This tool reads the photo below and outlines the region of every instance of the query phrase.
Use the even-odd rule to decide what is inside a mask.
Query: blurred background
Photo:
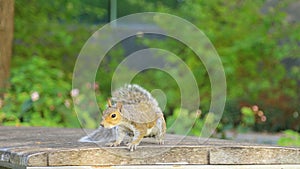
[[[81,91],[77,89],[72,89],[72,74],[77,57],[81,49],[90,36],[102,26],[114,19],[127,15],[139,12],[162,12],[178,16],[187,20],[202,30],[211,41],[220,56],[225,70],[227,85],[227,97],[226,106],[220,123],[213,137],[226,138],[237,138],[243,133],[263,135],[268,139],[260,141],[274,144],[300,146],[300,24],[300,0],[263,0],[259,1],[241,0],[224,1],[220,0],[169,0],[165,1],[153,0],[57,0],[50,1],[30,0],[15,0],[14,5],[12,55],[1,55],[0,71],[4,71],[5,64],[7,72],[0,76],[0,125],[19,126],[78,127],[84,126],[90,128],[97,128],[99,115],[82,117],[84,124],[80,124],[73,106],[74,102],[85,102],[84,95],[80,95]],[[188,135],[199,135],[209,109],[211,98],[209,77],[199,58],[187,46],[171,38],[157,35],[145,34],[131,37],[114,46],[107,54],[97,75],[95,84],[86,83],[86,90],[95,90],[101,111],[105,108],[105,99],[110,96],[112,74],[120,62],[128,55],[138,50],[151,47],[164,49],[172,52],[181,58],[191,69],[197,81],[201,98],[201,104],[199,108],[202,112]],[[167,105],[164,111],[168,126],[172,124],[177,118],[180,111],[180,92],[176,83],[168,74],[155,70],[141,72],[132,82],[137,83],[149,90],[154,89],[160,89],[165,92],[167,99]],[[186,121],[191,118],[191,112],[183,111],[185,119],[179,119],[184,127]],[[171,133],[184,134],[181,128],[177,128]],[[0,1],[0,9],[4,11],[3,5],[5,1]],[[89,102],[84,110],[89,112]],[[126,25],[130,30],[135,28],[131,25]],[[9,41],[3,40],[1,45]]]

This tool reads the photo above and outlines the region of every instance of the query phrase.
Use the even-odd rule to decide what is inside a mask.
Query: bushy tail
[[[126,84],[126,85],[117,90],[112,93],[112,100],[115,102],[120,102],[124,104],[135,104],[143,102],[144,103],[148,103],[155,106],[159,106],[157,102],[148,91],[138,85],[134,84]]]
[[[104,143],[111,142],[116,140],[116,128],[108,129],[104,128],[100,126],[98,129],[87,135],[83,137],[78,140],[80,142],[91,142]]]

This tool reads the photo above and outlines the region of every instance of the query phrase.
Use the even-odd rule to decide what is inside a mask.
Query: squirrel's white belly
[[[153,128],[147,129],[146,137],[147,136],[148,136],[152,133],[154,126]]]
[[[155,126],[149,129],[147,129],[147,132],[145,136],[150,137],[156,136],[158,133],[158,128]]]
[[[160,127],[162,124],[161,119],[158,119],[156,125],[149,129],[147,129],[146,137],[147,136],[156,136],[160,131]]]

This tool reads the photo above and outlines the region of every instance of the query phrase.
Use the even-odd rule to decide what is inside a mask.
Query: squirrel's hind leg
[[[160,143],[160,145],[164,144],[164,140],[166,131],[166,124],[164,118],[162,117],[161,119],[160,117],[157,121],[156,125],[157,129],[157,133],[156,133],[155,137],[159,145]]]
[[[157,143],[160,145],[163,145],[164,143],[164,137],[160,136],[156,136]]]

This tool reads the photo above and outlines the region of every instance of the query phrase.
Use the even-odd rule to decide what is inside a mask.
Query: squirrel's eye
[[[116,116],[116,114],[112,114],[111,117],[111,118],[115,118]]]

